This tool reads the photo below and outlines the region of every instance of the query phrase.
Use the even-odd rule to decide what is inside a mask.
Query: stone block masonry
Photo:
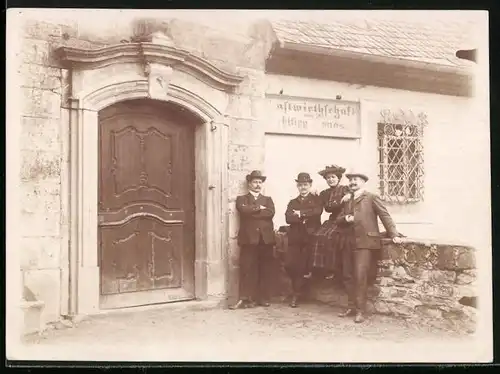
[[[41,39],[24,39],[25,46],[21,65],[18,70],[22,96],[21,143],[20,197],[22,226],[20,232],[21,269],[24,286],[33,294],[36,300],[31,303],[43,303],[43,308],[28,308],[26,316],[29,329],[41,328],[47,322],[57,321],[60,317],[60,271],[61,231],[60,225],[61,197],[60,193],[61,157],[60,131],[61,95],[62,88],[61,75],[61,68],[52,66],[50,59],[50,46],[49,41]],[[33,25],[27,25],[33,32],[32,38],[36,37]]]
[[[68,126],[61,122],[61,112],[62,96],[67,87],[64,77],[65,71],[53,52],[61,45],[77,45],[92,46],[100,44],[79,39],[77,24],[71,23],[63,24],[31,20],[27,20],[24,26],[22,53],[17,71],[22,100],[21,109],[21,137],[20,146],[21,168],[19,176],[22,226],[20,230],[21,271],[24,285],[34,296],[35,300],[43,303],[44,307],[40,309],[41,324],[56,321],[60,318],[61,272],[61,250],[65,248],[61,226],[62,218],[62,200],[67,197],[61,195],[62,156],[62,126]]]
[[[45,302],[43,321],[50,322],[60,319],[61,303],[66,303],[67,285],[61,275],[68,249],[66,229],[64,223],[68,214],[65,209],[67,196],[62,196],[68,189],[66,157],[68,125],[61,109],[68,96],[70,85],[68,71],[54,51],[63,46],[92,49],[133,41],[133,36],[162,30],[178,48],[187,50],[194,55],[208,59],[219,67],[245,76],[245,80],[228,103],[226,110],[231,124],[228,151],[228,173],[244,182],[244,175],[254,168],[262,168],[263,158],[261,146],[262,134],[254,130],[263,127],[256,120],[265,89],[263,65],[271,45],[260,34],[267,29],[257,27],[251,35],[229,34],[194,23],[177,19],[153,20],[125,23],[97,32],[85,22],[74,19],[51,21],[31,18],[26,20],[23,30],[20,63],[17,70],[19,85],[22,97],[21,112],[21,155],[22,163],[19,177],[21,194],[21,214],[23,225],[21,236],[22,250],[22,272],[25,285],[37,299]],[[237,246],[233,239],[238,226],[236,215],[230,212],[228,224],[232,234],[228,241],[228,294],[237,294]],[[235,198],[245,187],[229,178],[229,201],[223,203],[233,208]]]
[[[374,313],[427,323],[437,327],[456,329],[471,332],[475,331],[476,317],[476,309],[463,300],[475,300],[477,295],[476,278],[475,249],[470,247],[444,244],[432,244],[409,240],[401,244],[395,244],[388,240],[384,240],[381,259],[379,264],[377,282],[369,291],[369,310]],[[347,307],[346,293],[330,280],[314,279],[310,288],[310,297],[314,300],[341,307]],[[278,253],[286,252],[286,234],[278,233]],[[275,281],[283,285],[285,275],[282,270]]]

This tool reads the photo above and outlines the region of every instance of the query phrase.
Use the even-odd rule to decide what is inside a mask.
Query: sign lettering
[[[267,95],[268,104],[269,122],[265,131],[269,133],[307,135],[329,137],[339,137],[356,138],[360,137],[360,107],[358,102],[326,100],[307,98],[290,97],[279,95]]]

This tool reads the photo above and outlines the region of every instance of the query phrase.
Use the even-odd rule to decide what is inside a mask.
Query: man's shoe
[[[298,299],[297,301],[297,297],[293,296],[295,297],[292,297],[292,299],[290,303],[290,307],[295,308],[298,306],[297,303]]]
[[[350,308],[343,312],[338,314],[339,317],[347,317],[354,316],[356,315],[356,311],[353,309]]]
[[[270,305],[270,303],[266,301],[260,301],[262,302],[258,302],[257,305],[260,306],[265,307],[269,307]]]
[[[247,308],[248,304],[249,303],[245,300],[239,300],[237,303],[229,307],[229,309],[234,310],[239,309],[243,309]]]
[[[363,314],[361,313],[357,313],[354,320],[355,323],[360,323],[364,322],[365,318]]]

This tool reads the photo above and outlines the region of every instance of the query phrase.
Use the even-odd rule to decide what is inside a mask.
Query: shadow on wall
[[[28,287],[24,286],[23,293],[23,298],[25,301],[32,302],[37,301],[37,299],[35,295]]]

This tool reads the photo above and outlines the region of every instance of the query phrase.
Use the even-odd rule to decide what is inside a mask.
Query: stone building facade
[[[22,16],[21,54],[17,72],[20,92],[20,166],[19,181],[20,227],[18,240],[24,298],[43,303],[43,322],[53,322],[64,316],[94,314],[103,309],[194,298],[224,300],[237,295],[238,249],[236,242],[238,220],[234,205],[235,197],[245,191],[245,175],[254,169],[261,169],[269,176],[265,191],[274,197],[277,209],[276,226],[283,225],[284,205],[295,193],[293,179],[300,170],[313,174],[326,164],[339,163],[349,168],[362,166],[371,177],[371,189],[385,195],[391,212],[404,235],[432,240],[461,240],[478,248],[488,243],[469,217],[486,215],[489,198],[478,181],[489,180],[486,169],[469,167],[484,164],[486,153],[470,144],[485,142],[488,115],[479,111],[473,94],[474,66],[455,58],[451,50],[460,49],[460,39],[454,39],[452,30],[437,35],[406,26],[407,41],[421,34],[421,50],[404,54],[405,45],[382,46],[380,34],[397,32],[397,26],[338,23],[330,34],[315,23],[254,21],[242,32],[225,33],[218,25],[206,25],[181,19],[137,19],[114,25],[110,33],[95,32],[78,17],[56,21]],[[173,181],[188,169],[194,172],[192,249],[181,285],[171,291],[142,291],[140,296],[120,291],[132,283],[120,283],[118,297],[103,298],[102,291],[102,228],[105,222],[140,219],[139,209],[128,218],[101,211],[102,144],[100,124],[106,110],[120,111],[119,103],[135,101],[152,113],[159,108],[163,115],[191,123],[193,148],[191,164],[174,170]],[[404,131],[406,123],[416,131],[406,137],[406,148],[394,151],[394,131]],[[332,47],[334,40],[365,40],[365,45]],[[386,173],[397,173],[396,163],[412,169],[391,177]],[[318,175],[314,179],[315,189],[324,188]],[[384,139],[384,124],[394,128]],[[447,34],[449,42],[439,45],[442,36]],[[309,110],[318,113],[316,117],[307,116]]]

